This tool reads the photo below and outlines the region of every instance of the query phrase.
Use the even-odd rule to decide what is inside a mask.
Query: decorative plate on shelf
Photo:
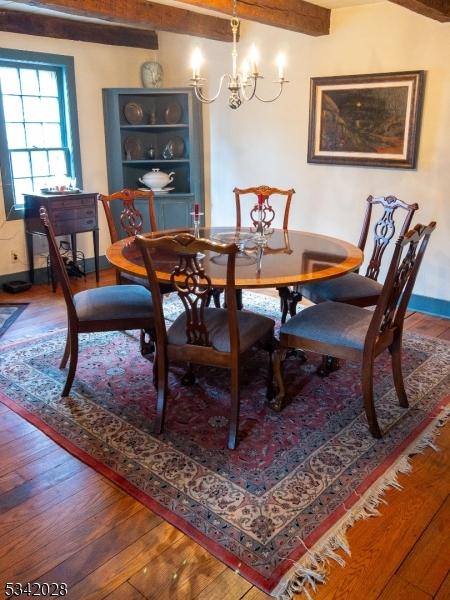
[[[143,158],[143,144],[141,139],[136,137],[127,137],[124,141],[124,148],[127,161],[128,160],[138,160]]]
[[[141,105],[135,102],[128,102],[124,107],[123,111],[126,119],[130,124],[138,124],[142,123],[144,118],[144,114],[143,109]]]
[[[168,124],[176,124],[180,122],[182,115],[182,107],[178,102],[174,101],[174,102],[169,103],[165,110],[164,114],[165,122]]]
[[[183,139],[179,136],[174,136],[168,141],[163,150],[162,155],[164,159],[172,159],[181,158],[184,156],[185,148],[185,143]]]

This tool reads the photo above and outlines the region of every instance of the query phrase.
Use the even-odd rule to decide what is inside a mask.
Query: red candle
[[[258,194],[258,207],[261,208],[262,208],[262,206],[264,202],[264,196],[262,194]]]
[[[199,217],[200,207],[200,205],[197,201],[194,205],[194,217],[197,218]]]

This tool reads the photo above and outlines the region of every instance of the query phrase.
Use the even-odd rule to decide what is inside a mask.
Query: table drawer
[[[96,227],[97,223],[95,217],[86,218],[67,220],[61,221],[55,224],[55,235],[63,235],[71,233],[75,233],[87,231],[91,231]]]
[[[96,203],[96,199],[95,196],[85,198],[76,198],[76,197],[64,199],[55,199],[49,204],[49,208],[51,211],[55,210],[64,209],[68,210],[82,208],[92,206],[90,207],[95,207]]]

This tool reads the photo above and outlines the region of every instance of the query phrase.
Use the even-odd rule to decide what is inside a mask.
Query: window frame
[[[78,187],[82,189],[83,185],[82,177],[77,108],[74,62],[74,57],[68,56],[1,48],[0,49],[0,61],[3,66],[16,67],[20,64],[24,66],[46,67],[59,70],[58,85],[62,85],[58,97],[61,109],[62,123],[70,158],[69,162],[70,176],[76,178]],[[0,172],[2,180],[6,220],[24,219],[24,207],[15,204],[12,168],[10,160],[3,107],[3,103],[0,98]]]

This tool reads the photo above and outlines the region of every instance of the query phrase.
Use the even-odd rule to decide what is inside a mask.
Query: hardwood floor
[[[72,456],[0,402],[0,588],[2,595],[6,581],[68,582],[69,600],[144,600],[264,600],[269,598],[186,536],[126,494],[112,483]],[[348,533],[352,555],[346,567],[331,566],[328,584],[319,587],[315,600],[447,600],[450,596],[450,425],[443,429],[437,441],[440,451],[426,450],[414,458],[412,475],[398,477],[404,490],[387,492],[381,511],[384,516],[359,522]],[[0,301],[30,301],[30,305],[2,338],[1,342],[18,340],[65,325],[65,308],[61,293],[53,294],[44,284],[16,297],[0,293]],[[406,329],[450,341],[450,321],[412,313],[407,316]],[[95,284],[90,275],[86,281],[75,281],[74,288],[80,290]],[[102,285],[114,283],[112,271],[103,271]]]

